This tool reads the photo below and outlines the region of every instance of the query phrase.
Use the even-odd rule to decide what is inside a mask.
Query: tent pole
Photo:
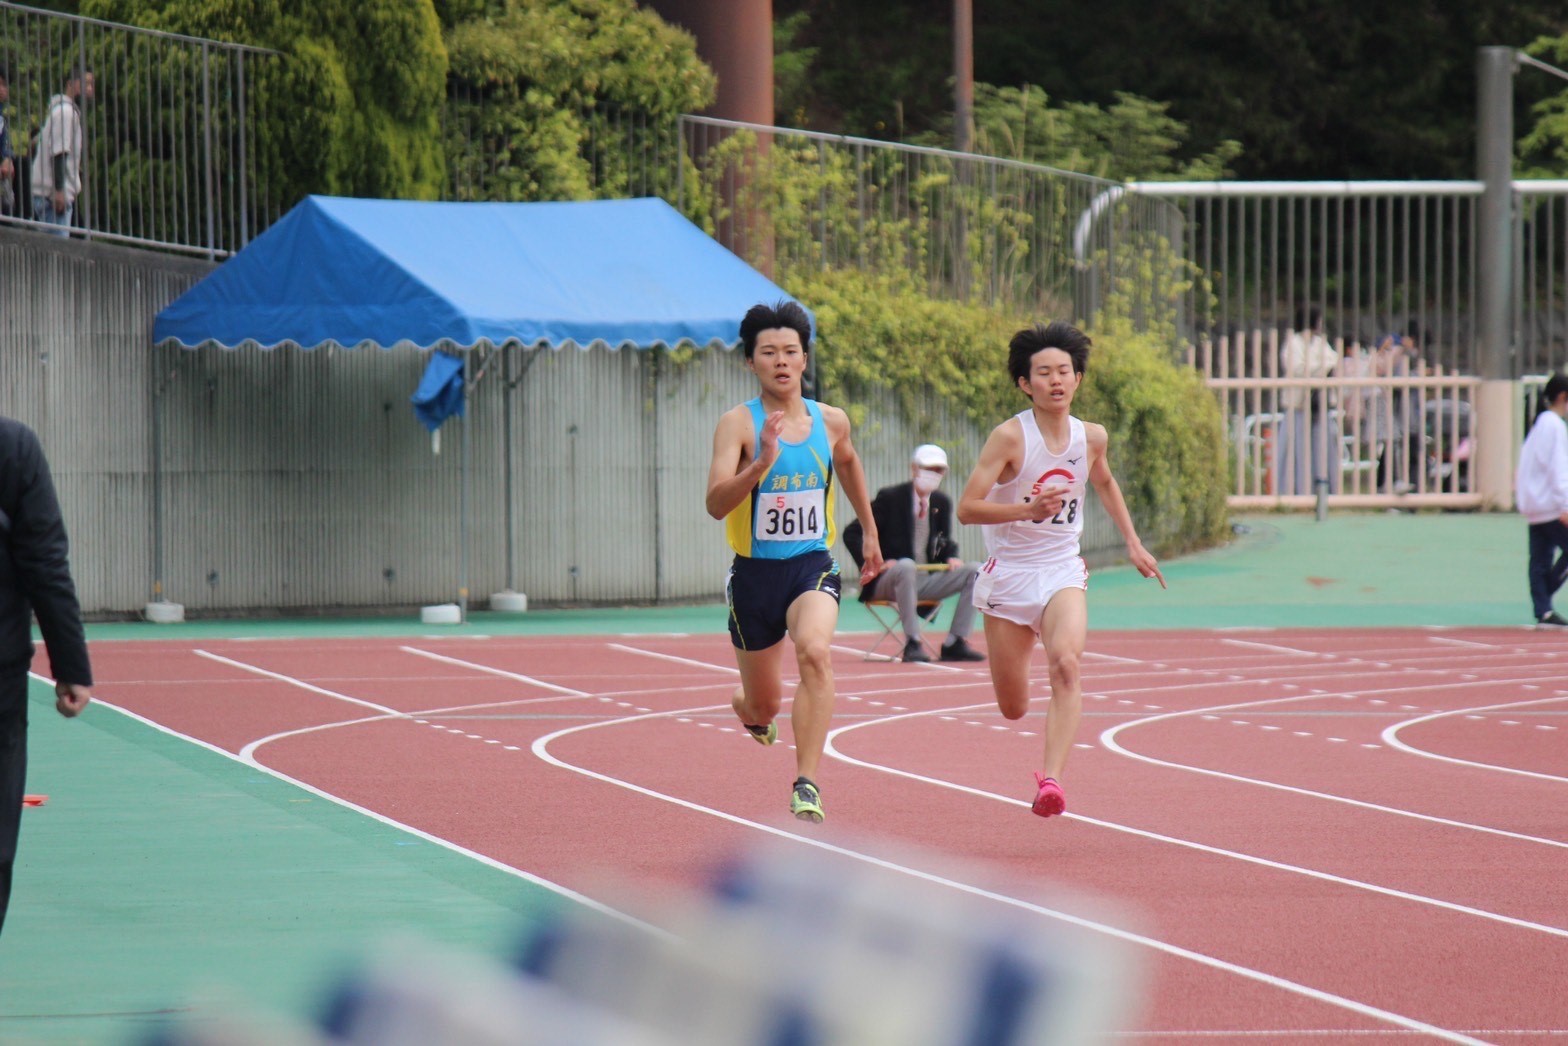
[[[513,389],[511,344],[502,346],[503,360],[503,478],[506,592],[516,592],[515,549],[514,533],[515,517],[513,498],[514,492],[511,401]]]
[[[152,371],[150,385],[151,396],[152,486],[153,573],[152,600],[157,603],[164,599],[162,583],[163,573],[162,501],[161,494],[161,369],[156,348],[149,355]]]
[[[469,495],[472,405],[469,401],[473,392],[470,384],[471,366],[471,349],[463,352],[463,367],[465,391],[465,408],[461,419],[462,431],[462,441],[460,467],[460,582],[459,599],[460,621],[466,624],[468,620],[469,606]]]

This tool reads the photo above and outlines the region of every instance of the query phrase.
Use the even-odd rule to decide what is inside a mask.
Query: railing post
[[[204,202],[206,214],[206,245],[209,259],[215,259],[217,254],[215,208],[215,195],[213,161],[211,83],[209,44],[204,40],[201,45],[202,62]]]

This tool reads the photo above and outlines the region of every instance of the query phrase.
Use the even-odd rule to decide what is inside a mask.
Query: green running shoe
[[[820,794],[816,785],[805,777],[800,777],[794,782],[791,799],[791,812],[798,819],[815,823],[821,823],[825,816],[822,806]]]
[[[778,736],[777,723],[770,723],[765,726],[743,724],[750,736],[760,744],[767,746],[774,744]]]

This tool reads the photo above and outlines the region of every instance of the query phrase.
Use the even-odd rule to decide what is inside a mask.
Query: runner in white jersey
[[[957,514],[962,523],[982,525],[989,556],[974,589],[975,606],[983,613],[993,687],[1001,714],[1016,721],[1028,713],[1030,660],[1037,640],[1046,649],[1051,690],[1045,733],[1043,772],[1035,772],[1034,814],[1049,817],[1065,811],[1065,796],[1060,783],[1081,715],[1082,696],[1080,666],[1087,636],[1087,569],[1080,554],[1086,484],[1092,484],[1103,507],[1126,541],[1129,559],[1142,575],[1165,583],[1156,560],[1141,544],[1108,461],[1108,437],[1104,427],[1071,416],[1072,398],[1082,380],[1090,346],[1090,338],[1068,324],[1058,322],[1022,330],[1010,341],[1009,373],[1032,407],[998,425],[991,433],[958,503]]]

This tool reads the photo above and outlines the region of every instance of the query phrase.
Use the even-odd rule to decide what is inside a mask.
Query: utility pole
[[[1478,219],[1478,369],[1482,382],[1477,401],[1477,449],[1476,476],[1485,507],[1508,510],[1513,504],[1516,393],[1510,318],[1513,284],[1513,79],[1518,63],[1513,47],[1484,47],[1477,52],[1477,130],[1476,177],[1484,184]]]
[[[972,147],[973,113],[973,37],[972,0],[953,0],[954,79],[955,83],[954,126],[954,150],[967,153]]]

